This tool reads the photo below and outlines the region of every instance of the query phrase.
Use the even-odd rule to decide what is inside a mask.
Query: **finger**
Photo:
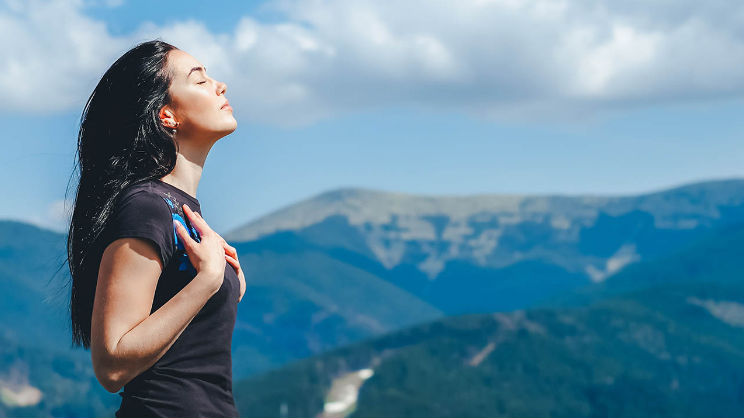
[[[238,262],[227,254],[225,254],[226,260],[235,270],[237,275],[240,271],[240,266]]]
[[[232,257],[237,259],[237,253],[234,247],[233,247],[229,245],[223,240],[223,247],[225,251],[225,253],[231,255]]]
[[[239,260],[227,254],[225,254],[225,257],[231,262],[239,268],[240,266]]]
[[[183,204],[183,208],[184,212],[189,218],[189,219],[196,229],[200,236],[204,236],[204,232],[211,230],[204,220],[202,218],[195,216],[195,212],[190,209],[187,204]]]
[[[243,272],[240,268],[240,263],[236,260],[227,255],[225,255],[225,261],[227,261],[232,267],[235,272],[238,276],[239,278],[243,273]]]
[[[174,219],[173,222],[176,229],[177,234],[184,244],[185,247],[189,247],[193,245],[194,241],[191,237],[186,231],[183,225],[179,221]]]

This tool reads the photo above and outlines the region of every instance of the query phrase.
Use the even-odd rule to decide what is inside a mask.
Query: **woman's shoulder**
[[[117,200],[117,207],[120,209],[124,207],[133,208],[144,215],[167,215],[169,218],[171,211],[170,206],[167,202],[167,197],[159,190],[154,187],[151,180],[129,185],[122,189]]]
[[[154,191],[152,187],[152,180],[144,180],[136,183],[130,184],[122,188],[119,194],[120,198],[125,198],[131,196],[135,194],[148,193],[152,194]]]
[[[146,181],[124,187],[121,191],[113,214],[107,227],[108,231],[107,242],[112,242],[118,238],[131,237],[140,237],[149,239],[157,244],[164,265],[168,264],[175,250],[175,234],[171,209],[162,195],[151,186],[150,182]]]

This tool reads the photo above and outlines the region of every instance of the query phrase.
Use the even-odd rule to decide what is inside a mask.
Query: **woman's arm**
[[[150,316],[157,283],[163,268],[156,246],[145,238],[118,238],[106,248],[102,257],[94,302],[91,335],[91,355],[95,373],[98,380],[110,393],[116,393],[129,381],[150,367],[165,354],[204,305],[219,289],[221,282],[216,276],[216,269],[200,271],[192,281]]]

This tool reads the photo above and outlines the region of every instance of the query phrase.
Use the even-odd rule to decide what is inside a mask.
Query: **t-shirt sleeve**
[[[175,243],[173,219],[170,209],[167,204],[159,195],[142,190],[138,190],[133,193],[120,195],[117,205],[107,225],[107,243],[109,244],[118,239],[128,237],[139,237],[147,239],[155,243],[158,249],[164,269],[175,252]]]

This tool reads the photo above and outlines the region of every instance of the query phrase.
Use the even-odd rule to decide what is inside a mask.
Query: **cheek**
[[[188,125],[198,129],[201,127],[208,127],[213,125],[218,115],[214,108],[216,105],[214,100],[211,100],[203,94],[192,94],[183,98],[180,108],[181,117],[188,121]]]

